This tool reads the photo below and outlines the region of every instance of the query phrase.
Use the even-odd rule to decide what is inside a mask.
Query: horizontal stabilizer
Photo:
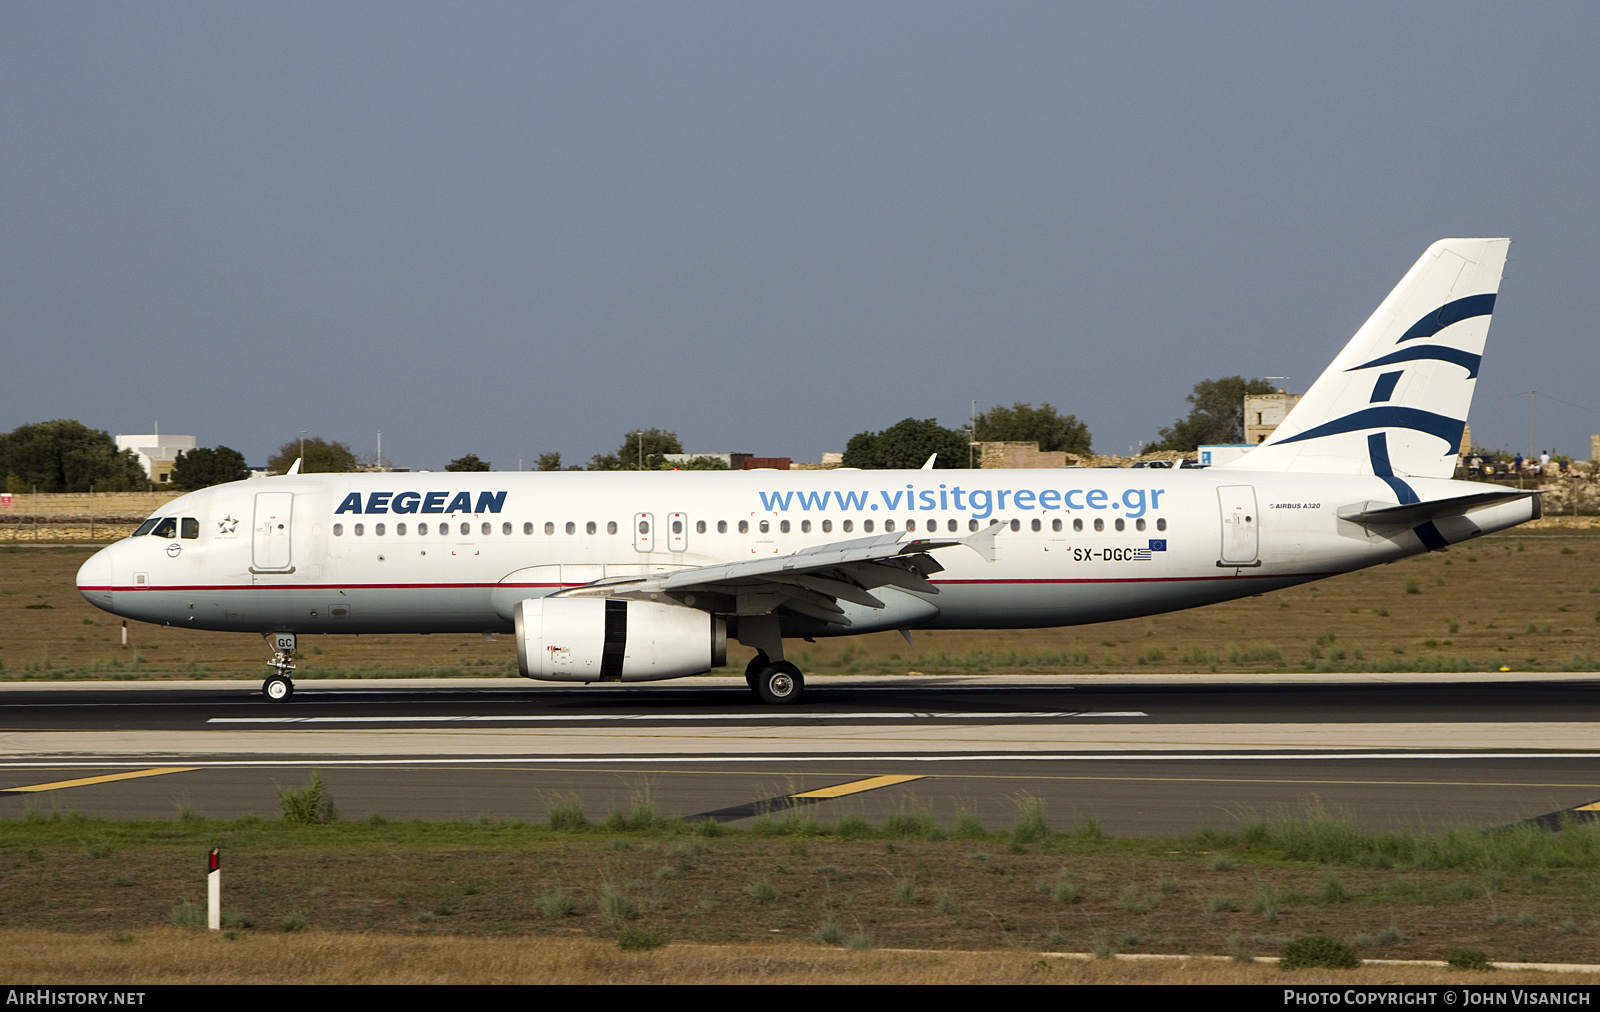
[[[1375,508],[1364,508],[1371,504],[1362,504],[1338,514],[1340,519],[1370,527],[1411,526],[1447,517],[1463,515],[1473,510],[1516,500],[1538,496],[1536,491],[1503,491],[1479,493],[1439,500]]]

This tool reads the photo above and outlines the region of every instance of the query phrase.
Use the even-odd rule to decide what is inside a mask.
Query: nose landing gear
[[[262,686],[262,692],[266,699],[273,702],[286,702],[292,697],[294,690],[291,674],[295,667],[293,656],[296,646],[296,637],[294,633],[275,632],[263,634],[273,648],[273,658],[268,662],[277,672],[266,678]]]

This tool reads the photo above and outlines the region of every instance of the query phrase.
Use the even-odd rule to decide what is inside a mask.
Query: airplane
[[[472,633],[513,635],[523,677],[563,682],[639,682],[698,674],[725,665],[728,637],[757,650],[745,679],[765,704],[796,704],[804,695],[804,673],[785,657],[784,640],[884,631],[1055,627],[1157,614],[1277,590],[1432,551],[1540,517],[1539,493],[1451,479],[1510,240],[1458,238],[1431,245],[1266,441],[1228,465],[1199,469],[1121,469],[378,473],[290,473],[210,487],[172,500],[125,538],[90,557],[76,576],[83,597],[114,615],[162,625],[262,633],[273,652],[264,698],[289,701],[298,637],[323,634]]]

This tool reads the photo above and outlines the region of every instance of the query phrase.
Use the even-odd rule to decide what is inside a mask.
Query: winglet
[[[938,455],[936,451],[935,453],[931,454],[925,463],[921,466],[920,470],[929,470],[933,469]]]
[[[290,467],[285,473],[285,476],[293,476],[299,473],[303,458],[296,458],[295,462]]]
[[[960,543],[978,552],[987,561],[993,563],[996,559],[996,537],[1005,525],[996,523],[987,526],[974,533],[960,539]]]

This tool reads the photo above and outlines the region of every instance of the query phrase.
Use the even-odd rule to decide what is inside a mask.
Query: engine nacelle
[[[646,681],[700,674],[726,662],[726,620],[686,606],[623,599],[554,597],[521,600],[513,609],[520,674],[528,678],[565,681]]]

